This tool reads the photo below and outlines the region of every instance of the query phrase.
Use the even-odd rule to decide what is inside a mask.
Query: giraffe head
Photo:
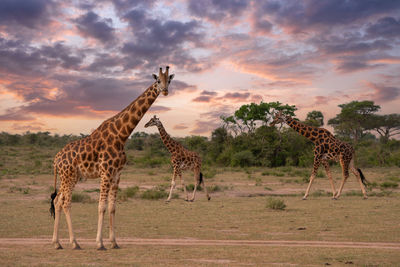
[[[168,94],[168,87],[170,83],[174,77],[174,74],[169,75],[169,66],[166,66],[166,70],[163,74],[162,69],[161,67],[159,70],[159,75],[157,76],[156,74],[152,74],[153,77],[156,81],[155,85],[156,85],[158,91],[163,93],[163,95],[167,96]]]
[[[159,117],[158,119],[155,114],[154,117],[153,117],[149,120],[150,121],[146,123],[144,127],[146,128],[152,126],[157,126],[161,125],[161,121],[160,123]]]
[[[286,117],[283,113],[282,111],[279,111],[273,115],[273,120],[270,124],[271,128],[272,127],[276,124],[280,123],[285,122]]]

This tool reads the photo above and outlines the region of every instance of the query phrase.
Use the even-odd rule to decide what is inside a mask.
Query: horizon
[[[133,132],[157,133],[157,129],[144,129],[144,124],[155,114],[159,116],[169,134],[178,137],[197,135],[210,137],[211,132],[222,124],[220,116],[232,115],[234,111],[244,104],[277,101],[297,107],[296,116],[303,121],[309,111],[318,110],[324,114],[324,126],[333,132],[326,122],[340,112],[338,105],[355,101],[370,100],[381,107],[379,114],[397,113],[400,94],[400,1],[367,1],[357,0],[322,1],[316,0],[290,1],[212,1],[181,0],[176,2],[135,0],[93,0],[64,2],[60,0],[5,0],[0,2],[0,126],[3,131],[13,134],[46,131],[56,134],[89,134],[105,120],[122,110],[153,83],[151,75],[167,65],[175,76],[169,87],[169,96],[160,95]]]

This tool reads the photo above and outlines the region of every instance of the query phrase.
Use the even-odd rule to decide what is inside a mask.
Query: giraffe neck
[[[173,148],[176,144],[176,141],[172,139],[168,133],[166,131],[161,122],[157,125],[158,131],[159,129],[160,136],[164,144],[169,151],[171,154],[173,150]]]
[[[301,135],[314,142],[317,140],[318,132],[319,128],[314,127],[306,125],[288,116],[285,119],[286,124],[289,126]]]
[[[134,129],[147,111],[156,99],[160,93],[157,89],[156,83],[154,83],[130,104],[124,109],[120,112],[111,118],[105,121],[98,129],[100,133],[107,131],[111,132],[120,138],[124,144]]]

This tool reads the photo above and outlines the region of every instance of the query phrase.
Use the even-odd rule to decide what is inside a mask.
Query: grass
[[[128,187],[122,190],[121,191],[121,192],[117,194],[117,198],[122,201],[126,201],[130,198],[132,198],[138,193],[139,189],[139,187],[138,186],[134,186],[132,187]]]
[[[275,210],[284,210],[286,207],[286,205],[283,200],[279,199],[272,198],[268,198],[267,201],[267,205],[266,203],[267,208]]]
[[[73,192],[72,195],[72,202],[75,203],[91,203],[95,201],[91,199],[90,196],[84,193]]]
[[[160,199],[165,198],[169,195],[168,194],[165,190],[161,189],[148,189],[141,194],[141,198],[143,199],[150,200],[156,200]]]

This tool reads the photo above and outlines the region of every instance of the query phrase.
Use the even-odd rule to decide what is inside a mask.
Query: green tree
[[[318,127],[320,127],[324,125],[324,117],[322,113],[322,112],[314,110],[308,113],[306,118],[304,122],[308,125]]]
[[[362,138],[371,127],[371,121],[372,115],[380,109],[380,105],[375,105],[373,101],[353,101],[346,104],[339,105],[342,111],[333,118],[328,121],[328,125],[331,125],[334,129],[336,134],[344,138],[352,139],[356,143]]]
[[[370,127],[371,129],[376,131],[380,136],[382,141],[386,143],[390,138],[400,134],[400,114],[375,115],[375,114],[371,117],[370,122]]]

